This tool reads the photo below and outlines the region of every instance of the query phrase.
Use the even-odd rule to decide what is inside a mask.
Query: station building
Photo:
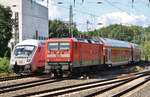
[[[43,40],[47,38],[48,38],[48,8],[39,4],[32,0],[0,0],[0,4],[4,6],[5,7],[10,7],[13,13],[13,15],[12,17],[15,21],[15,25],[13,27],[13,37],[10,42],[9,46],[13,47],[15,44],[23,40],[28,39],[33,39],[37,38]]]

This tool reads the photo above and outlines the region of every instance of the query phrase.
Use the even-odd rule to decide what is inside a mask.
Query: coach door
[[[111,48],[107,48],[107,64],[109,65],[113,64],[111,62]]]

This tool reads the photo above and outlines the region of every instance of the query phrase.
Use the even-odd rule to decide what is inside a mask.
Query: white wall
[[[47,8],[40,5],[36,3],[31,1],[32,0],[22,0],[22,39],[19,40],[22,40],[30,38],[35,38],[36,34],[36,30],[38,32],[38,36],[41,37],[46,37],[47,39],[48,35],[48,10]]]

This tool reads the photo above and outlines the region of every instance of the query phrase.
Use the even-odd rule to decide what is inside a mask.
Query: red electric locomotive
[[[45,67],[45,68],[47,72],[51,72],[55,74],[56,76],[58,75],[62,76],[63,73],[69,73],[73,71],[77,71],[80,69],[86,68],[94,66],[98,66],[98,65],[103,63],[102,59],[103,53],[103,46],[101,42],[97,40],[88,39],[76,38],[54,38],[47,40],[46,44],[47,48],[46,54],[47,53],[46,59],[47,63]]]

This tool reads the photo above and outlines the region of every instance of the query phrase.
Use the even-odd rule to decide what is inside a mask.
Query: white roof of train
[[[113,39],[105,38],[101,38],[101,41],[106,45],[114,47],[122,47],[126,48],[130,47],[130,43],[126,41],[117,40]]]
[[[41,44],[42,41],[41,40],[29,39],[27,40],[25,40],[17,44],[16,46],[23,45],[28,45],[39,46],[37,45]]]

